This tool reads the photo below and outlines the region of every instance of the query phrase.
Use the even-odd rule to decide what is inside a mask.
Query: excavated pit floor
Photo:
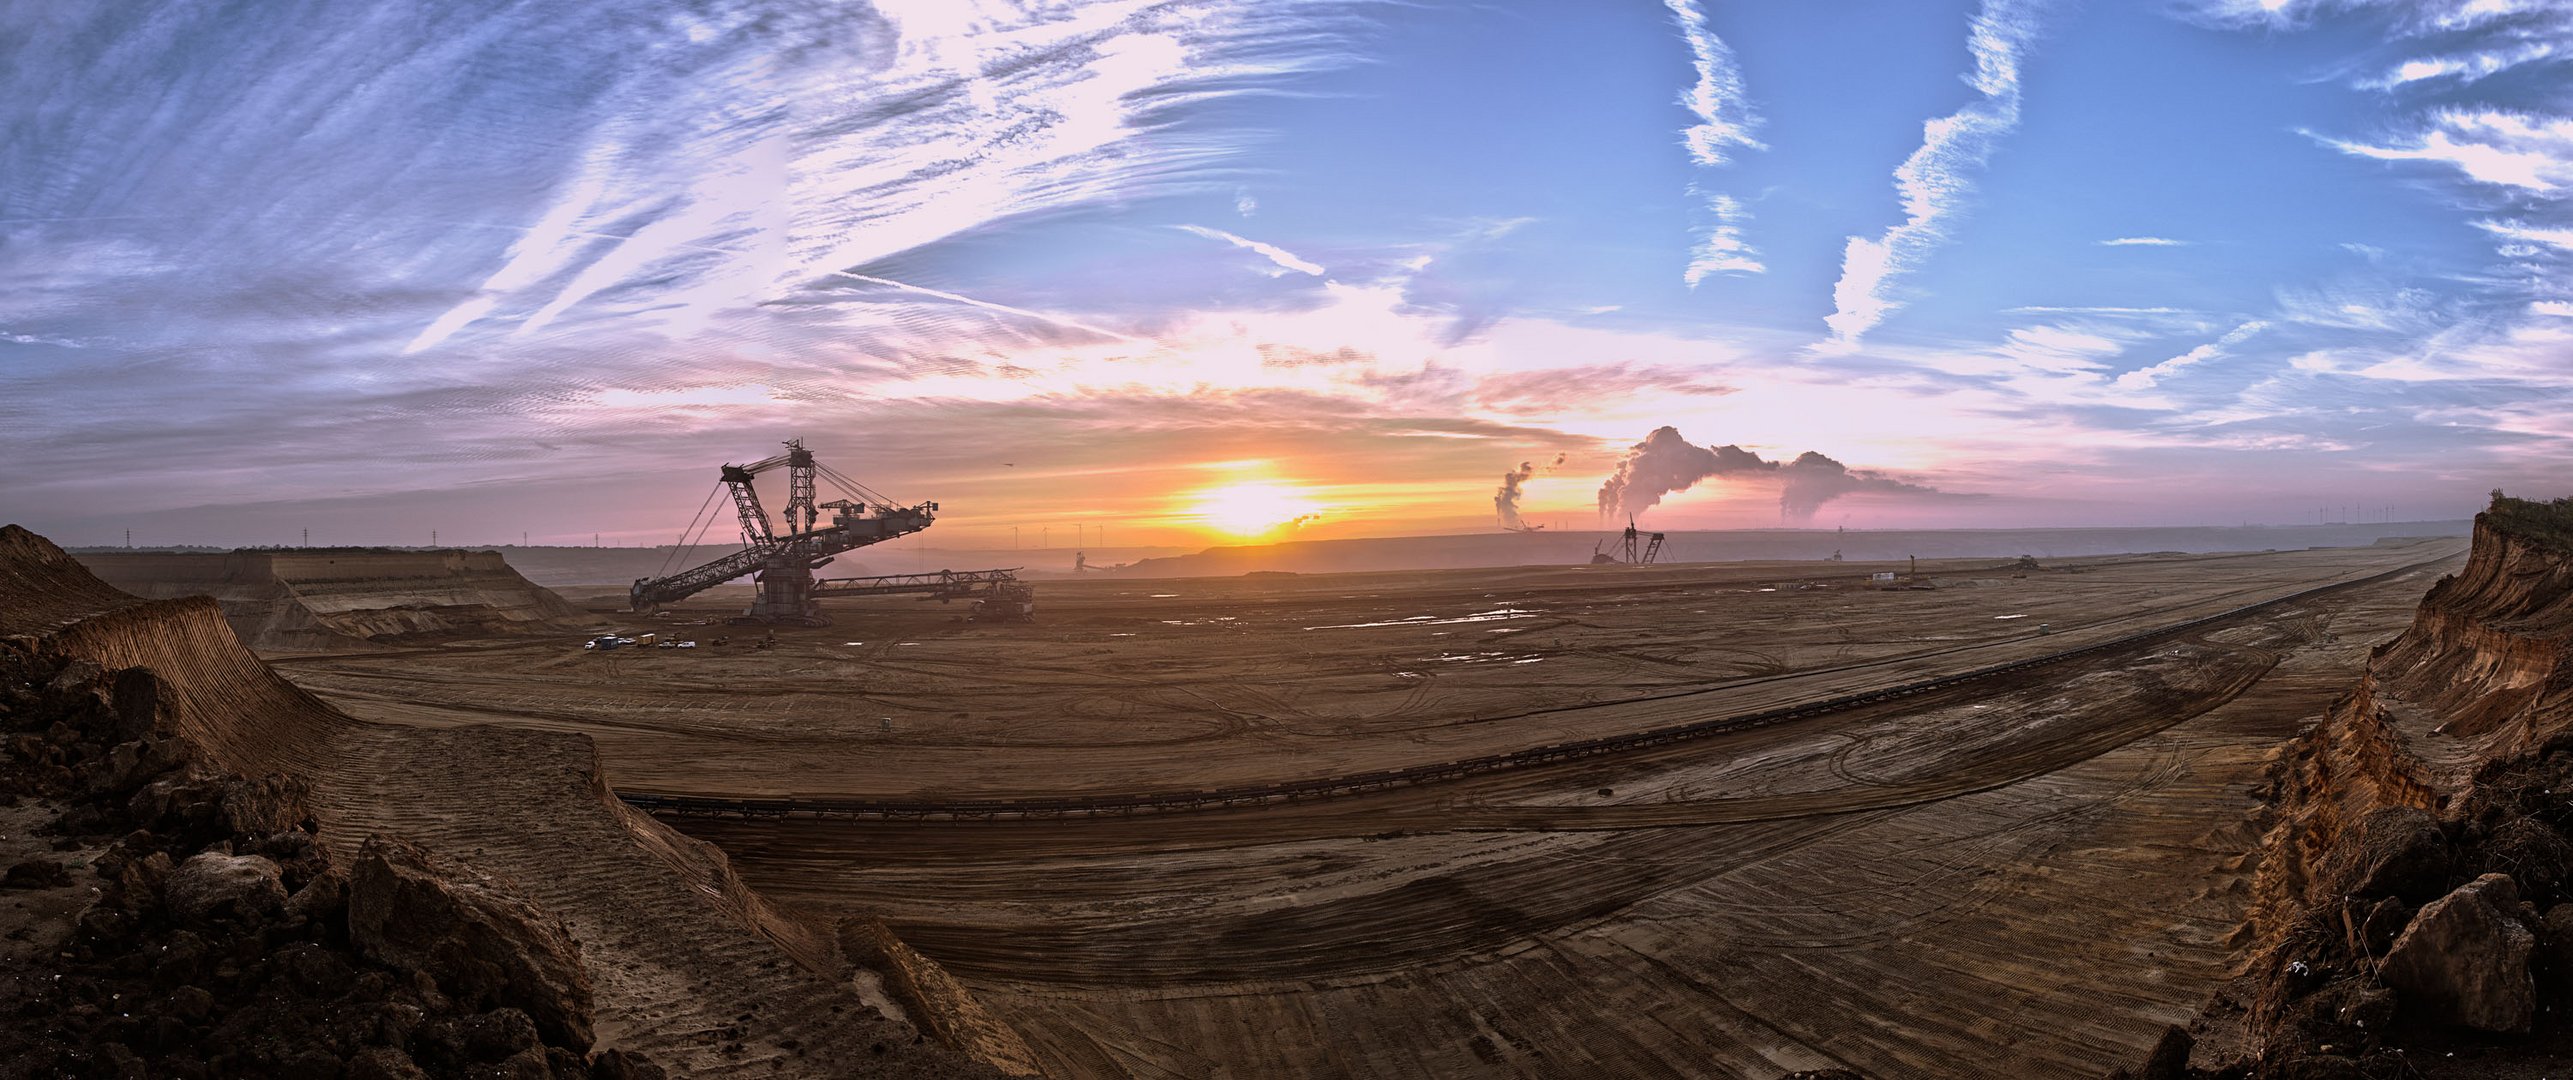
[[[583,653],[573,637],[525,637],[400,652],[281,659],[278,670],[358,717],[428,727],[491,722],[589,732],[620,789],[672,794],[926,799],[1181,791],[1423,764],[1809,701],[2061,650],[2405,566],[2411,572],[2187,633],[1893,703],[1610,757],[1317,803],[1127,817],[992,821],[673,821],[722,847],[763,895],[813,920],[875,914],[966,981],[1060,1076],[1771,1075],[1840,1064],[1873,1076],[2094,1075],[2139,1059],[2164,1024],[2188,1019],[2228,968],[2247,881],[2245,820],[2264,756],[2340,694],[2464,544],[2443,540],[2360,549],[2068,560],[2023,576],[1991,563],[1924,564],[1936,591],[1871,591],[1853,577],[1881,567],[1799,564],[1547,569],[1045,584],[1038,626],[975,627],[935,604],[836,607],[837,626],[783,631],[776,649],[749,649],[750,628],[633,623],[720,646]],[[688,619],[738,610],[718,595],[682,612]]]

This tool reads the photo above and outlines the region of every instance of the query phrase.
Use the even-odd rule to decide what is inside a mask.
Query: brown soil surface
[[[720,843],[750,884],[818,932],[845,917],[876,917],[960,979],[1057,1076],[1735,1075],[1758,1078],[1841,1064],[1875,1077],[2093,1075],[2142,1058],[2167,1024],[2189,1019],[2238,961],[2262,760],[2351,684],[2369,647],[2401,631],[2436,567],[2134,646],[1888,704],[1618,756],[1311,804],[1147,816],[982,822],[683,820],[682,828]],[[620,789],[700,796],[983,797],[1196,790],[1424,764],[1822,699],[2057,651],[2463,553],[2458,541],[2341,550],[2065,560],[2023,577],[1995,562],[1924,564],[1936,591],[1867,590],[1864,565],[1760,564],[1046,583],[1036,627],[984,628],[918,603],[835,607],[835,628],[780,631],[777,649],[747,649],[757,629],[631,622],[702,642],[698,648],[583,653],[570,635],[283,661],[286,675],[360,717],[451,732],[460,758],[502,742],[482,722],[589,733]],[[683,615],[731,615],[739,602],[711,593]]]
[[[216,597],[226,620],[245,644],[268,651],[364,649],[370,645],[538,629],[561,630],[587,625],[582,613],[551,592],[530,583],[494,551],[398,551],[379,549],[299,549],[219,553],[92,553],[76,556],[94,575],[124,592],[156,600],[199,595]]]
[[[211,598],[140,601],[104,587],[42,539],[10,526],[0,538],[0,637],[23,635],[30,648],[115,670],[148,667],[168,683],[170,721],[208,765],[247,777],[282,773],[308,780],[321,837],[344,862],[370,834],[399,835],[478,871],[498,875],[570,928],[594,988],[597,1046],[641,1052],[682,1077],[743,1071],[765,1076],[983,1076],[991,1071],[919,1039],[911,1027],[880,1018],[859,998],[827,934],[783,922],[735,878],[720,853],[621,806],[607,791],[588,740],[573,734],[492,727],[425,730],[356,721],[275,675],[237,641]]]

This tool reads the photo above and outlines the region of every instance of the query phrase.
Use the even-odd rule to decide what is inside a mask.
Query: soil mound
[[[214,597],[239,638],[256,649],[280,651],[340,650],[458,635],[575,628],[583,624],[583,614],[555,594],[524,579],[498,552],[449,550],[417,552],[382,549],[301,549],[289,551],[242,550],[224,554],[100,553],[76,556],[100,579],[119,590],[147,598]]]
[[[425,730],[371,725],[350,718],[278,677],[237,640],[212,597],[146,600],[117,593],[41,538],[12,526],[0,530],[0,816],[0,845],[26,843],[33,824],[50,832],[52,854],[15,860],[0,879],[29,898],[0,911],[0,1004],[14,1019],[0,1040],[0,1075],[343,1076],[997,1076],[994,1070],[872,1010],[853,985],[859,975],[827,935],[782,918],[735,877],[722,854],[616,802],[586,737],[489,726]]]
[[[2151,1066],[2145,1075],[2462,1077],[2512,1075],[2573,1049],[2573,1015],[2540,1004],[2573,995],[2573,527],[2573,500],[2536,503],[2497,496],[2476,520],[2468,565],[2428,590],[2406,632],[2376,650],[2362,682],[2271,763],[2271,793],[2252,909],[2241,939],[2251,952],[2244,979],[2200,1020],[2195,1074]]]

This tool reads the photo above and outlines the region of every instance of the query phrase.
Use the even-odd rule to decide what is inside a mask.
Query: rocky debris
[[[1783,1075],[1780,1080],[1867,1080],[1862,1074],[1846,1068],[1825,1068],[1812,1070],[1803,1070]]]
[[[2398,898],[2386,897],[2370,903],[2346,902],[2341,909],[2346,947],[2351,955],[2372,960],[2383,956],[2391,947],[2413,915],[2413,909]]]
[[[441,992],[461,1003],[521,1008],[555,1043],[586,1052],[591,1043],[591,987],[568,930],[533,905],[486,882],[473,880],[408,842],[377,837],[365,842],[349,880],[347,906],[351,939],[366,956],[400,970],[434,977]]]
[[[234,856],[206,851],[190,857],[169,875],[163,886],[164,900],[171,914],[185,924],[202,926],[224,919],[247,921],[262,918],[284,909],[287,899],[280,868],[272,861],[256,855]]]
[[[2426,811],[2406,806],[2379,807],[2362,818],[2337,850],[2324,875],[2332,893],[2359,898],[2395,897],[2419,904],[2443,893],[2451,863],[2448,838],[2436,819]]]
[[[375,1080],[522,1077],[538,1080],[660,1080],[653,1063],[614,1049],[585,1060],[591,1041],[588,985],[568,933],[525,901],[459,867],[435,864],[401,841],[370,840],[354,875],[318,843],[303,783],[290,778],[225,776],[202,765],[170,724],[171,693],[158,675],[137,668],[114,672],[33,654],[19,642],[0,641],[0,798],[37,797],[63,808],[52,827],[61,849],[99,852],[91,859],[32,859],[11,867],[2,882],[13,888],[92,887],[97,896],[68,937],[0,968],[0,1080],[72,1077],[234,1078],[305,1077]],[[370,948],[356,942],[351,923],[364,922]]]
[[[2392,947],[2380,970],[2381,979],[2398,993],[2407,1007],[2442,1021],[2488,1032],[2525,1033],[2536,1014],[2535,986],[2528,967],[2536,936],[2518,920],[2518,889],[2509,876],[2495,873],[2483,875],[2423,908]]]
[[[59,860],[41,858],[23,861],[12,866],[0,880],[0,888],[21,889],[38,889],[59,887],[70,884],[71,879],[67,870]]]
[[[2545,911],[2536,929],[2537,947],[2532,957],[2532,973],[2553,991],[2548,997],[2561,998],[2569,990],[2573,990],[2573,903],[2557,903]]]

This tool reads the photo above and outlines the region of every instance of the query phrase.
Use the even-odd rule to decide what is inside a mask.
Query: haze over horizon
[[[830,464],[897,499],[942,503],[932,547],[994,547],[1083,521],[1129,547],[1476,531],[1512,518],[1584,529],[1631,512],[1647,529],[2019,527],[2459,519],[2494,489],[2562,496],[2573,430],[2573,4],[2560,0],[2249,0],[1415,5],[1306,0],[1018,4],[995,2],[183,3],[154,7],[0,2],[0,516],[69,544],[137,543],[418,543],[432,527],[461,542],[666,542],[729,463],[801,436]]]

